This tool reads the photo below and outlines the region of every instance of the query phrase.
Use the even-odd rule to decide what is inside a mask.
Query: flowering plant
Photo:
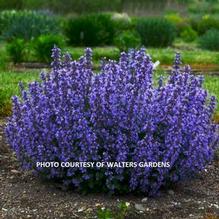
[[[214,96],[209,97],[207,91],[202,88],[203,77],[192,76],[189,66],[180,69],[180,57],[177,53],[171,75],[165,80],[161,77],[158,82],[158,87],[153,84],[153,63],[150,56],[146,54],[144,49],[136,51],[132,50],[127,53],[122,53],[119,61],[102,61],[100,73],[96,74],[92,69],[92,51],[87,49],[84,56],[77,61],[72,61],[68,53],[61,57],[61,51],[54,47],[52,55],[53,59],[51,72],[47,74],[41,73],[41,82],[34,82],[29,84],[29,88],[25,90],[22,84],[20,84],[22,98],[13,97],[13,113],[6,127],[7,138],[23,167],[51,179],[55,179],[73,187],[84,190],[99,190],[115,192],[141,191],[152,195],[157,193],[161,187],[193,175],[203,169],[212,159],[218,140],[216,125],[210,121],[215,107],[216,101]],[[124,168],[97,167],[91,168],[69,168],[57,167],[45,168],[36,166],[36,162],[44,161],[59,162],[81,161],[106,162],[110,161],[125,162],[169,162],[169,168],[152,168],[148,167]]]

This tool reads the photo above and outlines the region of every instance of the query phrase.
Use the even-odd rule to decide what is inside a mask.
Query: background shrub
[[[219,30],[211,29],[212,30],[208,30],[204,35],[200,37],[199,42],[200,47],[205,49],[214,50],[219,50]]]
[[[112,20],[114,24],[114,27],[115,31],[117,34],[123,31],[131,30],[134,29],[134,25],[132,21],[131,17],[130,17],[125,13],[115,13],[113,14],[112,15]]]
[[[25,59],[25,58],[27,51],[27,42],[26,44],[25,40],[21,39],[17,39],[13,40],[10,44],[8,44],[6,48],[9,55],[9,56],[14,63],[18,63],[24,61]]]
[[[115,37],[114,41],[114,45],[118,47],[121,51],[126,51],[130,48],[136,48],[140,46],[141,42],[140,36],[136,32],[132,31],[125,31],[123,32],[122,32]]]
[[[138,19],[136,29],[140,36],[143,44],[147,47],[165,47],[171,45],[176,35],[176,30],[173,24],[172,24],[168,21],[166,19],[160,18],[144,18],[142,19]]]
[[[205,33],[210,29],[218,29],[219,31],[219,22],[218,18],[213,17],[209,15],[205,15],[200,18],[200,17],[191,18],[191,23],[192,27],[199,35],[203,35]]]
[[[198,36],[196,31],[193,30],[192,27],[189,26],[183,30],[180,35],[181,38],[186,42],[191,42],[197,39],[197,35]]]
[[[113,40],[114,34],[114,25],[110,14],[92,14],[90,15],[86,15],[73,18],[68,21],[66,25],[65,30],[66,36],[68,37],[70,45],[85,46],[94,46],[111,45]]]
[[[55,35],[42,35],[32,42],[32,47],[33,45],[35,55],[38,61],[43,62],[49,63],[51,60],[51,53],[52,49],[54,46],[55,45],[61,48],[63,48],[65,41],[64,43],[64,38],[63,36]]]
[[[81,1],[75,0],[61,0],[63,1],[56,0],[50,1],[52,0],[36,0],[38,1],[32,0],[26,0],[24,1],[23,2],[23,6],[24,8],[33,9],[37,9],[35,8],[42,9],[48,9],[57,13],[66,14],[70,13],[83,14],[96,12],[109,11],[116,11],[120,10],[121,6],[121,0],[103,0],[105,1],[99,0],[79,0]]]
[[[188,22],[189,23],[187,19],[181,16],[180,14],[176,13],[172,13],[168,14],[164,16],[166,20],[173,24],[175,26],[177,34],[177,36],[180,36],[181,32],[185,30],[183,29],[185,29],[189,26]]]
[[[41,82],[32,82],[26,91],[21,83],[20,86],[22,99],[13,96],[13,113],[6,127],[7,140],[15,151],[24,169],[30,169],[42,176],[60,181],[69,186],[86,191],[108,191],[122,193],[132,191],[141,191],[153,196],[163,186],[193,176],[204,168],[213,158],[213,154],[218,142],[218,137],[216,126],[211,121],[216,102],[215,97],[211,97],[202,87],[203,78],[192,75],[188,67],[180,69],[180,58],[177,54],[171,75],[165,81],[160,77],[158,87],[153,85],[153,64],[150,57],[146,55],[145,50],[136,51],[132,50],[128,53],[122,53],[119,62],[111,61],[103,63],[100,75],[92,71],[91,50],[87,49],[86,54],[77,61],[72,62],[68,54],[64,56],[64,62],[59,50],[55,48],[52,55],[54,59],[52,63],[52,71],[46,75],[41,73]],[[169,162],[170,166],[165,168],[112,168],[108,167],[102,168],[71,168],[57,167],[45,168],[36,166],[36,162],[51,162],[91,161],[143,162]]]
[[[50,15],[46,15],[46,14],[42,12],[30,11],[16,11],[12,10],[14,11],[4,11],[0,13],[0,25],[2,37],[4,40],[10,41],[17,38],[21,38],[26,40],[30,40],[43,34],[57,34],[60,30],[58,21],[55,16]]]

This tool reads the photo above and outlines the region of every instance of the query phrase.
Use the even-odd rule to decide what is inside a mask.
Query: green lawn
[[[218,101],[216,112],[218,116],[219,114],[219,77],[217,76],[212,76],[206,75],[205,78],[204,87],[208,90],[210,94],[215,95]]]
[[[180,52],[181,54],[183,63],[187,64],[200,65],[219,65],[219,52],[215,52],[211,51],[198,49],[194,47],[194,49],[191,45],[190,50],[186,47],[180,46],[176,46],[175,48],[172,47],[168,48],[149,48],[147,49],[147,53],[151,56],[153,61],[159,60],[161,64],[166,64],[168,65],[173,63],[173,60],[176,52]],[[118,48],[114,47],[97,47],[93,48],[93,57],[94,61],[98,61],[101,57],[105,57],[109,59],[118,59],[119,57],[120,52]],[[70,52],[74,59],[75,58],[79,58],[84,52],[84,48],[78,47],[74,48],[72,47],[68,47],[64,50]]]
[[[154,48],[150,48],[147,50],[150,55],[151,55],[153,61],[159,60],[161,64],[172,64],[173,62],[174,56],[176,52],[180,52],[181,53],[182,61],[184,64],[201,65],[219,65],[219,52],[215,52],[204,50],[197,50],[199,49],[193,50],[184,50],[177,48],[159,48],[161,49]]]
[[[11,96],[20,94],[19,93],[18,88],[18,82],[21,81],[26,85],[30,82],[39,79],[39,72],[37,71],[34,71],[30,72],[26,72],[22,73],[18,72],[0,72],[0,115],[6,115],[11,112],[10,111],[11,108],[10,103]],[[204,84],[205,88],[210,92],[208,93],[215,95],[219,101],[219,77],[206,75]],[[217,114],[219,114],[219,105],[218,103],[217,110]]]
[[[39,73],[37,72],[0,72],[0,116],[4,115],[8,115],[10,113],[11,105],[11,96],[16,95],[20,94],[19,93],[18,85],[19,81],[22,81],[25,85],[29,82],[33,81],[39,78]]]
[[[219,70],[219,52],[204,50],[197,48],[196,44],[177,42],[172,47],[166,48],[147,48],[147,53],[151,56],[153,61],[159,60],[162,65],[168,65],[172,64],[176,51],[181,53],[183,63],[186,64],[205,66],[206,67],[210,65],[216,65]],[[96,47],[92,48],[93,50],[93,61],[96,69],[98,67],[98,63],[101,58],[105,57],[108,59],[113,59],[118,60],[120,54],[120,50],[116,47],[111,46],[107,47]],[[0,44],[0,69],[7,70],[10,59],[6,51],[6,44]],[[66,47],[61,51],[68,52],[72,55],[73,59],[77,59],[84,54],[85,47]],[[24,62],[37,62],[37,59],[31,53]]]

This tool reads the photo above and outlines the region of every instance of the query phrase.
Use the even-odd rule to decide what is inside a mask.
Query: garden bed
[[[119,201],[129,202],[130,206],[126,218],[132,219],[139,218],[155,219],[164,218],[182,218],[186,219],[191,218],[195,219],[206,218],[219,218],[219,162],[218,158],[203,172],[193,180],[179,183],[173,188],[167,191],[162,191],[158,197],[154,198],[146,198],[143,196],[128,195],[124,196],[110,196],[102,194],[91,194],[83,195],[73,191],[66,191],[58,184],[42,181],[35,177],[29,172],[25,172],[20,169],[17,161],[14,155],[5,142],[3,131],[5,119],[2,119],[0,123],[0,213],[0,218],[64,218],[96,218],[97,209],[102,207],[109,208],[113,211],[118,205]]]
[[[49,69],[50,67],[50,65],[49,64],[34,62],[22,62],[24,63],[17,64],[13,66],[12,62],[10,66],[11,66],[12,71],[19,72],[24,72],[32,70],[36,70]],[[212,75],[219,76],[219,65],[217,64],[195,64],[189,66],[192,68],[192,72],[195,74]],[[172,67],[172,65],[165,64],[161,64],[159,67],[159,69],[169,72],[171,71]],[[96,62],[94,64],[94,70],[96,70],[100,68],[100,63]]]

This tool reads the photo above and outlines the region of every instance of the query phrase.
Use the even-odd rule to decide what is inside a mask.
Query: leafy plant
[[[192,27],[195,31],[197,31],[198,34],[201,35],[205,34],[209,29],[215,29],[219,30],[219,20],[216,18],[209,15],[205,15],[200,18],[198,17],[191,19],[191,23]]]
[[[111,210],[107,208],[108,209],[103,208],[99,208],[97,214],[97,218],[100,219],[114,219],[113,216],[113,214]]]
[[[180,35],[181,38],[186,42],[191,42],[197,39],[198,36],[196,31],[195,31],[189,26],[183,30]]]
[[[114,40],[114,45],[118,47],[119,49],[123,51],[127,51],[130,48],[136,48],[140,46],[141,42],[141,40],[138,34],[138,33],[131,31],[125,31],[121,33],[116,36]]]
[[[208,30],[204,35],[200,37],[199,42],[200,47],[204,49],[219,51],[219,30],[211,29],[212,30]]]
[[[170,13],[165,15],[165,19],[174,25],[176,29],[177,35],[178,36],[180,36],[181,32],[185,30],[184,29],[188,28],[189,24],[189,22],[187,18],[181,16],[180,14],[176,13]]]
[[[138,19],[136,29],[139,34],[141,37],[142,43],[147,47],[165,47],[171,45],[176,35],[176,30],[174,25],[170,22],[165,19],[161,18],[141,18],[143,19]]]
[[[85,15],[73,18],[72,18],[66,23],[65,27],[65,31],[66,35],[68,37],[70,45],[85,46],[95,46],[108,45],[112,44],[113,39],[114,35],[114,25],[110,15],[108,14],[104,14],[98,13],[100,14],[95,14]]]
[[[26,42],[22,39],[16,39],[11,42],[11,43],[7,45],[7,51],[9,55],[9,56],[12,60],[14,63],[18,63],[24,61],[26,53]]]
[[[20,38],[26,40],[30,40],[39,36],[43,34],[57,34],[60,30],[58,20],[53,16],[49,16],[43,13],[38,12],[34,11],[17,11],[11,10],[13,11],[4,11],[0,13],[0,26],[3,40],[12,41],[13,39]]]
[[[98,209],[97,215],[98,219],[125,219],[129,208],[130,203],[126,202],[119,202],[117,208],[118,209],[111,209],[103,207]]]
[[[154,86],[153,75],[153,65],[150,56],[146,54],[144,49],[122,53],[119,61],[103,61],[99,75],[93,72],[91,49],[87,49],[84,56],[77,61],[71,61],[69,54],[64,55],[63,60],[59,49],[54,47],[52,55],[53,59],[51,72],[47,74],[41,73],[41,82],[32,82],[26,90],[21,83],[20,86],[22,99],[13,96],[13,113],[7,124],[6,131],[7,138],[23,168],[32,170],[39,175],[50,179],[54,179],[72,187],[84,191],[97,191],[124,193],[132,191],[141,192],[154,196],[162,187],[194,175],[205,168],[207,164],[211,161],[218,142],[217,126],[211,122],[216,103],[216,97],[208,95],[207,91],[203,88],[203,77],[192,75],[189,67],[181,68],[179,54],[177,54],[171,74],[168,78],[158,80],[158,86]],[[59,164],[78,161],[83,162],[135,162],[137,166],[132,168],[108,167],[110,166],[88,168],[55,166],[48,168],[36,164],[39,162],[55,162]],[[161,167],[148,165],[150,162],[161,162]],[[147,163],[146,167],[139,166],[140,162]]]
[[[128,31],[134,29],[134,25],[132,20],[131,17],[130,17],[125,13],[114,13],[112,16],[112,20],[114,24],[115,32],[118,34],[122,32],[123,31]]]
[[[51,53],[52,49],[54,46],[55,45],[61,48],[63,47],[65,42],[64,43],[64,38],[63,36],[55,35],[42,35],[35,40],[32,43],[34,49],[35,55],[38,61],[44,62],[48,63],[51,62]]]

